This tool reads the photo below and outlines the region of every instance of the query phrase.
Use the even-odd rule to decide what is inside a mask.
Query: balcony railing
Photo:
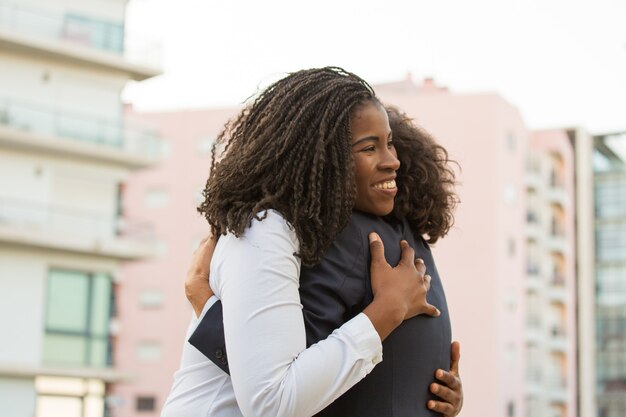
[[[536,212],[528,210],[527,213],[526,219],[528,224],[529,223],[538,224],[539,222],[539,217],[536,213]]]
[[[535,329],[540,329],[541,327],[542,321],[540,316],[529,315],[527,318],[527,323],[528,327]]]
[[[550,329],[550,333],[552,337],[557,338],[563,338],[566,336],[566,332],[564,327],[560,325],[552,325]]]
[[[565,284],[565,277],[563,274],[559,273],[554,273],[551,279],[551,284],[556,287],[563,287]]]
[[[527,380],[529,381],[536,382],[540,382],[542,379],[542,370],[538,368],[530,368],[528,369],[527,370]]]
[[[83,15],[79,12],[67,11],[58,13],[30,6],[26,6],[9,1],[0,0],[0,27],[17,33],[49,40],[57,40],[64,43],[82,46],[120,55],[126,56],[129,60],[154,64],[158,64],[160,60],[160,46],[155,42],[136,39],[130,44],[125,44],[125,32],[123,22],[115,21],[108,21]]]
[[[58,13],[50,12],[31,7],[26,7],[9,1],[0,1],[0,27],[31,35],[71,42],[118,54],[122,54],[124,50],[124,27],[122,22],[109,22],[84,16],[77,13]]]
[[[109,215],[82,210],[49,205],[44,203],[0,198],[0,224],[7,224],[25,230],[33,230],[70,236],[104,239],[126,239],[134,241],[149,242],[153,240],[155,236],[154,230],[151,224],[144,222],[135,222]]]
[[[77,140],[113,148],[147,157],[155,158],[159,156],[161,143],[157,130],[146,126],[134,125],[123,119],[115,121],[76,112],[71,112],[27,101],[0,97],[0,124],[5,125],[29,132],[57,137]]]
[[[526,271],[527,275],[532,276],[538,276],[542,273],[538,264],[530,261],[528,261],[526,267]]]

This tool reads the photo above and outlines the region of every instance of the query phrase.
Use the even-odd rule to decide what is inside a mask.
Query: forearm
[[[400,308],[393,309],[389,307],[394,305],[393,301],[377,297],[362,311],[369,319],[379,336],[381,341],[384,341],[391,333],[396,328],[401,324],[404,318],[404,311]]]

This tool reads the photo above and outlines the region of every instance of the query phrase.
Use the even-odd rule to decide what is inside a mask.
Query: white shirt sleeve
[[[366,315],[360,314],[345,324],[326,339],[306,349],[305,331],[298,289],[299,285],[300,261],[295,255],[298,245],[295,233],[278,212],[269,210],[266,219],[259,221],[255,220],[240,239],[230,234],[219,239],[211,266],[211,286],[222,301],[224,326],[229,366],[236,398],[243,416],[310,416],[320,411],[368,374],[382,359],[382,345],[379,337]]]

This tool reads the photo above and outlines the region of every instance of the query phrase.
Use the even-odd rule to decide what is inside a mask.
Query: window
[[[626,217],[626,177],[616,176],[601,176],[597,178],[595,185],[595,205],[596,217],[604,219]]]
[[[35,386],[37,391],[36,412],[36,417],[55,417],[59,416],[68,417],[102,417],[106,414],[104,397],[105,391],[105,385],[101,380],[60,377],[46,377],[40,376],[35,379]]]
[[[149,362],[158,360],[161,356],[161,346],[158,342],[154,341],[143,341],[138,344],[136,354],[137,352],[137,358],[142,361]]]
[[[109,337],[109,326],[112,310],[112,288],[110,276],[103,274],[94,274],[74,271],[56,270],[51,270],[48,277],[43,358],[44,363],[51,364],[101,367],[111,365],[111,359]]]
[[[514,417],[515,415],[515,405],[513,401],[509,401],[507,405],[507,417]]]
[[[515,152],[516,148],[516,138],[513,132],[508,132],[507,136],[506,137],[507,148],[511,153]]]
[[[140,292],[139,297],[139,303],[142,308],[149,309],[160,308],[163,303],[163,292],[155,289],[147,289]]]
[[[505,200],[508,204],[513,205],[516,203],[517,199],[517,190],[514,184],[510,183],[507,183],[504,190],[504,196]]]
[[[510,257],[514,257],[516,252],[516,243],[514,238],[509,238],[507,241],[507,248],[508,254]]]
[[[144,199],[146,207],[151,208],[161,208],[167,205],[169,198],[169,194],[167,190],[160,188],[153,188],[145,191]]]
[[[141,396],[136,398],[136,411],[154,411],[156,408],[155,403],[156,405],[156,402],[155,397],[149,396]]]

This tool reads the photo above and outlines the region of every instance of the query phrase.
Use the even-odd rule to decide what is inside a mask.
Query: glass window
[[[597,226],[596,233],[596,247],[597,259],[600,261],[617,261],[626,260],[626,223],[614,223],[610,224],[601,224]]]
[[[112,310],[111,306],[112,298],[111,278],[104,274],[93,274],[75,271],[51,270],[48,277],[48,289],[47,293],[43,358],[44,363],[49,364],[84,366],[97,366],[101,367],[110,365],[109,344],[109,324]]]
[[[596,216],[601,219],[613,218],[617,218],[626,216],[626,177],[619,175],[605,175],[596,177],[595,190],[595,202]]]
[[[41,377],[35,378],[35,386],[37,391],[36,412],[36,417],[103,417],[105,414],[105,404],[104,400],[105,388],[104,382],[100,380],[63,377]]]
[[[160,208],[164,207],[168,204],[169,200],[169,193],[166,189],[160,188],[153,188],[145,191],[144,198],[145,203],[146,207],[151,208]]]
[[[139,303],[141,307],[146,309],[153,308],[159,308],[163,305],[164,295],[162,291],[155,289],[145,289],[140,292],[139,297]]]
[[[137,346],[137,351],[136,353],[139,360],[148,362],[153,361],[160,359],[161,355],[161,346],[158,342],[154,341],[141,341]]]
[[[155,397],[154,397],[140,396],[142,397],[137,397],[136,402],[136,410],[139,411],[154,411],[156,407],[156,402]]]

